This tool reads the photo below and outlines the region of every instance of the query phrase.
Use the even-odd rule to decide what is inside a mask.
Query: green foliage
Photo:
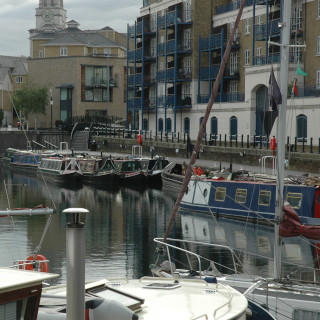
[[[0,125],[1,127],[2,123],[4,117],[4,113],[2,109],[0,109]]]
[[[15,90],[13,98],[13,102],[17,112],[22,111],[26,118],[29,113],[36,114],[46,114],[46,107],[48,104],[49,96],[47,87],[42,87],[36,88],[35,86],[31,85],[27,81],[27,83],[23,85],[21,89]]]

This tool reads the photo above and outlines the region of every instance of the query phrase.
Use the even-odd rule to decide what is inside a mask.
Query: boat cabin
[[[58,274],[54,274],[42,272],[20,270],[8,268],[0,268],[0,319],[36,319],[37,317],[42,290],[42,282],[59,276]]]

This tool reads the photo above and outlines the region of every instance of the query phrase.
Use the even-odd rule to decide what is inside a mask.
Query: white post
[[[291,15],[291,0],[284,0],[284,3],[282,11],[283,17],[283,21],[280,25],[281,31],[281,46],[280,85],[280,89],[282,96],[282,104],[278,106],[279,115],[278,120],[278,152],[277,157],[278,161],[277,170],[277,184],[275,225],[274,260],[274,278],[280,280],[281,276],[281,240],[279,234],[279,224],[282,217],[284,182],[284,173],[285,151],[285,141],[286,119],[287,98],[288,78],[289,56],[290,33],[291,25],[290,27]]]

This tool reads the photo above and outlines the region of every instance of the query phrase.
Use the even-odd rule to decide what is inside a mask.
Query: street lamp
[[[53,106],[52,91],[52,89],[50,89],[50,99],[51,113],[51,131],[53,127],[52,125],[52,121],[53,113],[52,115],[53,109],[52,111]]]

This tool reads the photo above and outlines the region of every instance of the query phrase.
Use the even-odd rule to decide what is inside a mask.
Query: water
[[[162,190],[149,188],[141,190],[122,188],[110,191],[98,189],[91,186],[83,186],[77,190],[60,187],[52,183],[48,184],[38,180],[34,175],[24,175],[12,172],[0,163],[0,174],[2,183],[0,187],[0,208],[32,207],[43,204],[57,209],[44,238],[40,252],[48,259],[50,272],[61,274],[59,278],[53,281],[54,284],[66,282],[66,235],[65,228],[68,217],[61,211],[70,207],[81,207],[89,210],[86,221],[86,280],[94,280],[102,278],[138,278],[144,275],[151,275],[149,265],[155,262],[157,256],[153,239],[157,237],[163,237],[169,223],[176,196]],[[175,220],[170,237],[229,245],[239,250],[253,252],[255,256],[239,253],[243,270],[251,274],[269,275],[273,274],[273,263],[266,258],[273,256],[273,230],[264,226],[248,224],[220,218],[218,223],[208,216],[180,212]],[[0,244],[1,266],[11,266],[15,260],[25,259],[32,254],[40,242],[48,217],[40,216],[11,218],[7,217],[0,218]],[[288,273],[294,270],[289,263],[312,266],[314,257],[314,249],[306,242],[298,238],[284,239],[283,256],[285,260],[284,269]],[[312,278],[313,274],[304,272],[298,274],[307,279]],[[222,253],[220,259],[228,262]]]

